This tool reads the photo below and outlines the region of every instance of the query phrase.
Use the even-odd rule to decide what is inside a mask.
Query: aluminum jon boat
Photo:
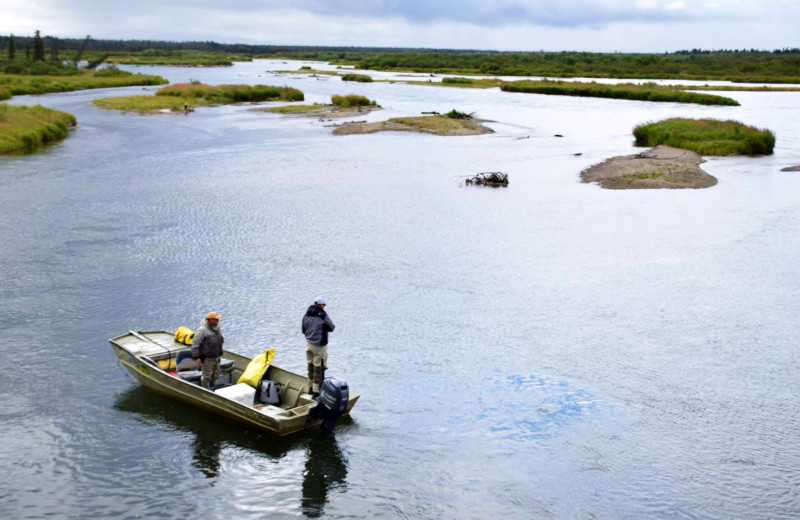
[[[121,364],[144,386],[157,393],[280,436],[317,426],[325,422],[316,413],[325,397],[323,389],[322,401],[313,399],[309,391],[307,378],[272,365],[268,368],[264,378],[281,384],[280,402],[273,405],[255,402],[251,399],[232,398],[226,389],[235,388],[230,386],[214,391],[201,387],[198,380],[176,372],[181,352],[189,348],[186,344],[176,342],[172,332],[162,331],[132,331],[109,340],[113,349]],[[221,365],[220,383],[234,384],[245,370],[252,359],[225,349]],[[360,396],[348,391],[345,400],[340,403],[340,414],[348,414]],[[309,420],[309,415],[316,418]]]

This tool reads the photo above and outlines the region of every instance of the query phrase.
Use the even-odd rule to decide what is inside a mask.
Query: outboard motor
[[[316,405],[309,409],[308,416],[309,420],[322,419],[321,430],[325,433],[333,433],[337,421],[347,410],[349,395],[349,390],[348,385],[345,381],[335,378],[326,378],[323,382],[319,397]]]

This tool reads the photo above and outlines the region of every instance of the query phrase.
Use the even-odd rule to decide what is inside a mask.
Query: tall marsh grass
[[[497,78],[477,78],[455,77],[443,77],[441,83],[442,86],[457,87],[482,88],[500,87],[504,82]],[[428,82],[428,84],[437,84],[432,82]]]
[[[137,112],[143,114],[165,110],[174,111],[172,112],[184,111],[185,107],[189,104],[189,100],[179,97],[165,96],[139,95],[137,96],[125,96],[94,99],[92,103],[97,106],[106,109],[111,109],[129,112]]]
[[[643,124],[634,128],[635,144],[639,146],[656,146],[660,144],[693,151],[701,155],[749,155],[772,154],[775,143],[775,136],[771,130],[760,129],[731,120],[672,118],[661,121]]]
[[[66,137],[68,128],[75,125],[77,121],[74,115],[64,112],[43,107],[39,105],[33,106],[14,106],[3,103],[0,106],[0,153],[6,153],[18,151],[31,151],[41,144]]]
[[[92,103],[103,108],[146,114],[163,110],[182,111],[186,108],[193,108],[197,106],[202,106],[248,102],[275,101],[301,101],[305,98],[302,91],[289,87],[281,87],[262,85],[218,85],[214,86],[192,81],[188,83],[173,84],[158,90],[155,96],[143,95],[95,99]]]
[[[204,100],[206,104],[225,104],[243,102],[257,102],[273,100],[288,101],[304,101],[304,95],[302,91],[291,87],[282,87],[263,85],[212,85],[192,83],[181,83],[167,86],[155,92],[157,96],[172,96],[200,100]]]
[[[341,76],[342,81],[366,82],[373,82],[373,78],[371,76],[360,74],[348,73]]]
[[[448,84],[455,85],[459,84],[464,85],[468,85],[474,83],[474,79],[463,77],[442,77],[442,83],[447,85]]]
[[[730,98],[717,95],[689,92],[651,83],[639,84],[606,84],[544,80],[536,81],[524,80],[504,84],[500,87],[503,91],[557,95],[622,99],[657,102],[674,102],[713,105],[740,106],[738,102]]]
[[[331,99],[333,104],[341,108],[373,106],[378,106],[375,100],[370,100],[365,96],[353,94],[347,95],[333,95]]]
[[[81,70],[77,75],[30,75],[0,74],[0,99],[2,99],[4,90],[8,96],[19,95],[35,95],[56,92],[66,92],[87,89],[132,86],[143,86],[167,84],[167,80],[159,76],[136,74],[119,74]]]
[[[145,51],[135,52],[112,52],[105,61],[110,63],[140,65],[165,65],[202,67],[221,66],[232,66],[234,61],[252,61],[252,55],[230,55],[226,53],[193,51],[189,50],[158,50],[150,49]]]

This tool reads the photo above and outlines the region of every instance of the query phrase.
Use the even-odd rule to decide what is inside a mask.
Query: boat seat
[[[191,353],[191,349],[182,349],[176,353],[176,372],[181,379],[191,382],[195,382],[199,383],[202,373],[197,367],[197,365]],[[234,367],[234,360],[223,358],[220,361],[220,374],[226,374],[231,373]]]
[[[192,370],[196,369],[196,363],[193,357],[190,349],[182,349],[178,351],[177,350],[175,358],[176,371],[188,370]]]
[[[190,349],[181,349],[176,354],[176,371],[179,378],[186,381],[199,383],[202,373],[198,368],[196,362],[193,357]]]
[[[292,386],[291,383],[287,383],[282,390],[282,404],[287,407],[292,408],[296,406],[298,402],[300,395],[300,390]]]

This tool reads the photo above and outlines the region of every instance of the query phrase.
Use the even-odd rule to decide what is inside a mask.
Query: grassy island
[[[234,61],[252,61],[252,56],[244,54],[233,54],[192,50],[149,49],[139,52],[108,52],[105,61],[109,63],[136,65],[163,65],[197,67],[232,66]]]
[[[299,115],[309,117],[320,117],[335,118],[350,117],[381,109],[377,102],[360,95],[351,94],[346,96],[336,95],[332,95],[332,104],[294,105],[288,105],[275,107],[259,108],[252,110],[289,115]]]
[[[215,86],[197,83],[175,84],[159,89],[155,96],[145,95],[95,99],[92,103],[103,108],[142,113],[162,112],[166,111],[179,112],[199,106],[207,106],[237,103],[272,101],[301,101],[305,98],[302,91],[289,87],[282,87],[263,85],[219,85]]]
[[[311,116],[324,111],[329,111],[337,108],[333,105],[323,104],[313,104],[311,105],[285,105],[273,107],[263,107],[251,109],[252,111],[274,113],[288,115],[298,115]]]
[[[771,154],[775,143],[774,134],[770,131],[747,126],[739,122],[708,119],[693,119],[674,118],[637,126],[634,130],[637,146],[655,146],[650,150],[636,154],[612,158],[588,168],[581,173],[582,182],[596,182],[607,189],[700,188],[711,187],[717,183],[716,179],[698,166],[704,161],[700,155],[740,155]]]
[[[378,106],[376,101],[370,100],[364,96],[353,94],[347,95],[332,95],[332,104],[342,108]]]
[[[692,103],[708,105],[716,105],[739,106],[738,102],[730,98],[716,95],[691,92],[651,83],[639,84],[626,83],[622,84],[606,84],[544,80],[536,81],[524,80],[502,84],[501,89],[507,92],[517,92],[556,95],[609,98],[658,102],[671,102]]]
[[[417,80],[404,80],[403,83],[409,84],[433,86],[439,86],[463,88],[472,88],[483,89],[499,87],[506,82],[497,78],[478,78],[456,77],[445,77],[440,81],[435,82],[430,80],[425,81]],[[377,80],[380,81],[394,83],[400,80]]]
[[[442,86],[447,86],[471,88],[488,88],[499,87],[504,83],[502,80],[495,78],[477,78],[455,77],[444,77],[441,82]]]
[[[305,98],[303,92],[295,88],[264,85],[219,85],[215,86],[198,83],[181,83],[167,86],[155,92],[157,96],[168,96],[204,100],[211,104],[225,104],[241,102],[256,102],[277,100],[282,101],[301,101]]]
[[[319,75],[337,76],[338,72],[334,70],[324,70],[314,69],[309,66],[302,66],[298,69],[294,70],[279,70],[274,72],[281,74],[304,74],[312,76]]]
[[[373,82],[373,78],[371,76],[360,74],[349,73],[341,76],[342,81],[365,82]]]
[[[0,153],[5,153],[34,150],[39,145],[66,137],[68,129],[76,124],[76,119],[74,115],[64,112],[47,108],[37,105],[32,107],[26,106],[16,106],[0,103]]]
[[[67,75],[50,75],[10,74],[0,73],[0,100],[9,98],[14,95],[36,95],[55,92],[65,92],[78,90],[130,86],[138,86],[161,85],[169,82],[160,76],[135,74],[115,69],[103,69],[95,71],[81,69]]]
[[[773,154],[775,136],[770,130],[760,129],[729,120],[672,118],[666,120],[638,125],[633,132],[637,146],[654,146],[662,144],[695,152],[701,155],[748,155]]]

